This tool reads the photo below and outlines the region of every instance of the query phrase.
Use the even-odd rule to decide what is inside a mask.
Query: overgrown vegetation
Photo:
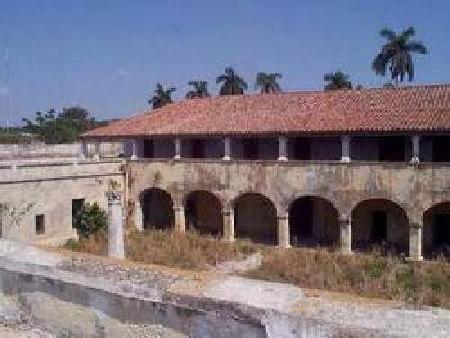
[[[80,210],[77,211],[75,215],[73,215],[73,222],[74,226],[77,230],[78,234],[81,239],[86,239],[91,236],[95,236],[100,238],[106,233],[107,227],[107,220],[106,213],[96,202],[92,204],[87,203],[81,206]]]
[[[322,249],[293,248],[284,250],[265,248],[262,265],[259,269],[247,273],[248,276],[266,280],[291,283],[305,288],[322,289],[333,291],[355,293],[364,296],[406,301],[419,305],[424,304],[450,308],[450,265],[446,260],[442,259],[426,262],[407,262],[403,258],[395,256],[365,255],[361,254],[349,256],[344,256]]]
[[[234,243],[227,243],[210,236],[201,236],[194,232],[189,231],[184,234],[173,231],[152,230],[143,232],[132,232],[127,235],[126,240],[126,255],[129,260],[151,264],[157,264],[175,267],[197,270],[203,270],[224,261],[241,258],[257,251],[257,246],[246,241],[237,241]],[[66,248],[78,251],[101,255],[105,255],[107,248],[107,240],[105,235],[92,234],[92,235],[77,242],[71,241],[66,244]]]

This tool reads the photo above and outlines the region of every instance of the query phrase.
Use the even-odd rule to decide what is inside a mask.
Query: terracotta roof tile
[[[406,131],[429,132],[450,131],[450,85],[436,85],[434,86],[406,87],[395,89],[379,89],[328,91],[310,91],[260,95],[221,96],[212,98],[184,100],[129,118],[114,122],[86,133],[83,138],[122,138],[141,136],[204,135],[237,135],[277,133],[341,133],[364,132],[399,132]]]

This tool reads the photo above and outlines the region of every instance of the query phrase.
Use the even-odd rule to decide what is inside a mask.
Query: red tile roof
[[[234,135],[252,135],[275,133],[347,133],[370,132],[450,132],[450,85],[435,85],[431,86],[406,87],[395,89],[371,89],[359,90],[292,92],[276,94],[256,95],[222,96],[204,99],[193,99],[180,101],[139,115],[114,122],[86,133],[81,137],[88,138],[121,138],[145,136]]]

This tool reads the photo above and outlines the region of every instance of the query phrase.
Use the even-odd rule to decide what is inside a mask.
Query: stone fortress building
[[[140,229],[173,227],[181,232],[190,227],[202,233],[218,235],[229,241],[239,238],[249,238],[254,241],[286,247],[299,245],[320,246],[334,246],[344,254],[369,249],[376,244],[395,254],[404,254],[414,261],[446,251],[450,244],[450,85],[320,92],[296,92],[275,94],[230,96],[185,100],[101,127],[82,135],[81,157],[74,164],[46,169],[5,168],[0,187],[4,187],[3,200],[18,194],[26,200],[41,191],[50,205],[48,220],[56,233],[59,228],[67,237],[72,229],[68,223],[74,199],[105,201],[106,180],[113,179],[122,183],[127,223]],[[90,157],[86,152],[88,144],[98,150],[100,142],[124,142],[124,158],[106,162],[96,154]],[[66,178],[53,181],[53,189],[46,188],[47,180],[30,183],[26,177],[39,171],[49,176],[53,169]],[[12,187],[20,176],[22,186]],[[28,213],[43,212],[36,209]]]

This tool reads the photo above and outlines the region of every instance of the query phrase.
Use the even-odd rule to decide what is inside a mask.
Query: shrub
[[[80,238],[85,239],[92,235],[98,235],[106,232],[107,228],[107,221],[106,212],[99,207],[98,203],[94,202],[96,203],[90,204],[88,203],[83,205],[78,212],[74,216],[73,223],[78,232]]]

